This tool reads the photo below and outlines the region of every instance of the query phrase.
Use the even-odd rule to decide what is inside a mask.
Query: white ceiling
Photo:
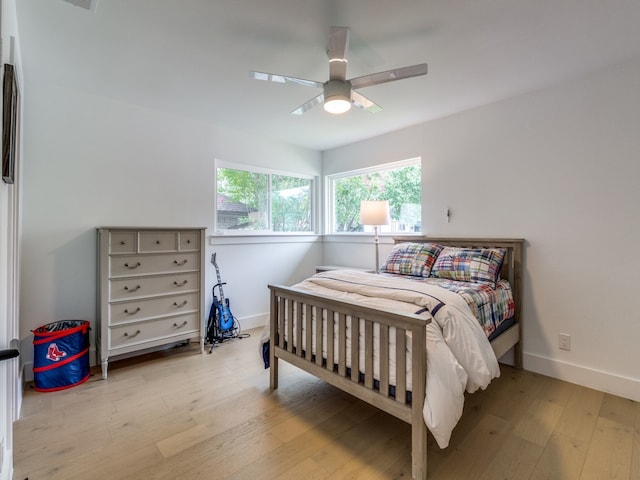
[[[397,0],[118,0],[100,0],[94,13],[59,0],[17,0],[19,29],[26,86],[35,88],[42,81],[154,109],[176,113],[202,121],[319,150],[324,150],[561,82],[578,75],[640,55],[640,0]],[[248,75],[249,69],[283,74],[325,82],[329,76],[326,44],[330,25],[352,28],[347,78],[423,62],[429,65],[428,75],[362,89],[363,93],[384,108],[374,114],[355,108],[341,116],[331,116],[318,106],[300,117],[288,113],[321,91],[314,88],[252,80]]]

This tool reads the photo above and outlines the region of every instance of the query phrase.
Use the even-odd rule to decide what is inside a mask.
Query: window
[[[416,233],[421,232],[421,159],[417,158],[367,169],[329,176],[328,181],[330,196],[330,206],[332,221],[331,232],[358,232],[369,231],[373,227],[365,227],[359,223],[360,201],[365,200],[389,200],[391,219],[391,225],[381,226],[380,232],[407,233]]]
[[[285,232],[290,233],[313,232],[312,202],[313,194],[313,179],[300,176],[271,172],[267,170],[250,167],[238,167],[230,168],[218,164],[216,168],[216,231],[255,232]]]

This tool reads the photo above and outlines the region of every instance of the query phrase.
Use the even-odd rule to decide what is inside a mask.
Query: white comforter
[[[427,327],[427,364],[426,395],[423,413],[425,423],[442,449],[448,446],[451,434],[462,413],[464,400],[464,391],[473,392],[479,388],[483,389],[500,374],[498,363],[489,342],[465,301],[459,295],[439,287],[405,279],[350,270],[337,270],[318,274],[298,284],[297,288],[331,296],[341,300],[354,300],[364,302],[369,306],[387,311],[414,313],[424,307],[431,311],[437,310],[432,321]],[[262,341],[268,340],[268,325],[264,331]],[[390,354],[393,363],[395,348],[393,344]],[[395,365],[390,364],[390,372],[395,372]],[[411,387],[410,378],[407,378],[407,387]],[[396,381],[392,373],[391,383]],[[431,314],[424,312],[425,319]]]

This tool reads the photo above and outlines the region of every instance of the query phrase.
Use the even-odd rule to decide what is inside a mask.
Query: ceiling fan
[[[343,113],[349,110],[352,104],[360,108],[373,112],[381,111],[381,107],[360,93],[357,89],[412,77],[423,75],[427,74],[427,64],[425,63],[394,69],[349,79],[346,79],[347,56],[349,44],[350,29],[346,27],[330,27],[327,51],[329,58],[329,81],[323,82],[270,73],[251,71],[250,76],[255,79],[283,83],[290,83],[324,89],[321,93],[303,104],[291,112],[294,115],[300,115],[317,105],[324,102],[324,108],[327,112],[337,114]]]

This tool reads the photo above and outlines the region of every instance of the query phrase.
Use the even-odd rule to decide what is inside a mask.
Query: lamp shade
[[[361,201],[360,212],[360,223],[363,225],[372,225],[377,226],[390,224],[390,213],[388,200],[380,201]]]

